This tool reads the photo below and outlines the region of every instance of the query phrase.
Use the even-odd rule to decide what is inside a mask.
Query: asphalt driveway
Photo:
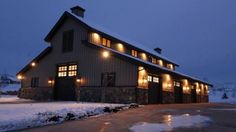
[[[98,117],[94,117],[87,119],[75,121],[66,122],[62,124],[42,127],[24,130],[24,132],[72,132],[76,131],[83,132],[111,132],[130,131],[130,127],[140,122],[157,123],[163,122],[163,117],[167,115],[180,115],[184,114],[193,115],[200,115],[209,117],[212,121],[205,126],[194,126],[190,128],[178,128],[170,130],[172,131],[177,131],[182,132],[186,131],[197,132],[201,131],[202,132],[236,132],[236,105],[227,104],[207,103],[202,104],[176,104],[154,105],[147,105],[143,107],[134,109],[126,110],[121,112],[105,115]]]

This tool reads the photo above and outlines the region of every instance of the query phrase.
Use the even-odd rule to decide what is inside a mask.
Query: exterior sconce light
[[[77,78],[79,79],[76,79],[76,81],[77,83],[81,83],[81,79]]]
[[[110,55],[111,54],[107,51],[103,51],[102,55],[103,57],[104,58],[108,58]]]
[[[17,78],[19,80],[23,80],[23,76],[22,75],[18,75]]]
[[[32,67],[35,67],[37,65],[35,64],[37,63],[33,62],[31,64]]]
[[[48,83],[50,86],[51,88],[53,86],[54,82],[55,81],[51,78],[49,78]]]

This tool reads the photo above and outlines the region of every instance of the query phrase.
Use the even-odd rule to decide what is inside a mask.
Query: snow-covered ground
[[[236,104],[236,98],[234,94],[235,94],[234,91],[228,91],[216,90],[214,91],[210,91],[209,96],[209,102],[214,102],[223,103],[227,103]],[[228,98],[229,99],[222,99],[224,93],[226,93],[226,94]]]
[[[27,128],[31,127],[42,126],[44,125],[60,123],[67,120],[71,120],[80,119],[92,116],[103,114],[107,112],[114,111],[118,111],[123,109],[127,109],[130,105],[117,104],[95,103],[61,102],[48,102],[46,103],[30,103],[8,104],[1,104],[0,102],[0,132],[5,131],[15,130]],[[16,100],[18,98],[12,98],[12,100]]]
[[[2,92],[16,91],[18,91],[20,89],[21,85],[22,84],[10,84],[8,85],[3,85],[0,89]]]
[[[207,123],[211,121],[212,120],[208,117],[199,115],[192,115],[192,116],[188,114],[186,114],[182,115],[175,116],[169,115],[164,115],[164,119],[163,123],[152,123],[142,122],[135,125],[130,128],[131,131],[138,132],[158,132],[167,131],[171,131],[175,128],[182,127],[190,127],[199,126],[204,127]]]
[[[32,100],[21,99],[19,98],[15,95],[1,95],[0,98],[0,103],[17,103],[28,102],[32,102]]]

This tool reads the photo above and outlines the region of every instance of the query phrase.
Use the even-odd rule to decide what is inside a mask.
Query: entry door
[[[182,103],[183,99],[183,92],[182,87],[181,87],[179,82],[175,82],[174,90],[175,96],[175,103]]]
[[[191,88],[191,97],[192,103],[196,103],[197,102],[196,89],[197,88],[193,88],[192,90]]]
[[[160,82],[160,78],[158,77],[149,75],[148,78],[148,100],[149,104],[157,104],[162,102],[162,88]]]
[[[70,101],[75,101],[76,99],[75,84],[75,78],[73,77],[65,77],[59,78],[60,77],[56,78],[55,87],[55,100]]]
[[[66,64],[62,65],[59,65],[57,68],[57,76],[55,80],[55,84],[54,93],[55,100],[72,101],[76,100],[76,89],[75,91],[76,83],[77,69],[77,65],[75,64]]]

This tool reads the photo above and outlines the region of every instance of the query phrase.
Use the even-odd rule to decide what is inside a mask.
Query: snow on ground
[[[206,126],[209,121],[210,123],[211,119],[209,117],[198,115],[192,115],[192,116],[188,114],[186,114],[182,115],[174,116],[170,115],[166,115],[162,118],[164,118],[163,123],[152,123],[142,122],[135,125],[130,128],[131,131],[138,132],[158,132],[167,131],[171,131],[175,128],[184,127],[202,126]]]
[[[235,95],[231,92],[226,92],[226,93],[228,97],[228,99],[222,99],[222,97],[224,93],[224,91],[211,91],[209,94],[209,102],[213,102],[224,103],[236,104],[236,97],[232,96]]]
[[[123,109],[127,109],[130,105],[117,104],[95,103],[70,102],[47,102],[43,103],[29,103],[7,104],[0,104],[0,132],[5,131],[17,130],[27,128],[52,124],[60,123],[67,120],[71,120],[80,119],[88,117],[97,115],[104,114],[107,112],[111,112],[111,111],[115,112]]]
[[[10,84],[8,85],[2,86],[0,89],[2,92],[14,91],[18,91],[20,89],[21,85],[22,84]]]
[[[0,103],[14,103],[29,102],[33,100],[21,99],[19,98],[15,95],[0,95]]]

